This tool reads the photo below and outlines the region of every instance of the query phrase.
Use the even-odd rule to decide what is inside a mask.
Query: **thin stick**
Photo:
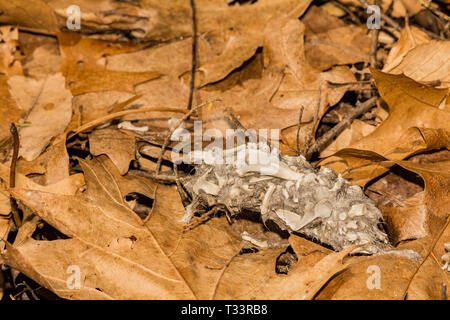
[[[319,87],[319,92],[318,101],[316,105],[313,121],[313,123],[310,134],[305,141],[304,154],[308,154],[308,150],[312,142],[311,142],[313,138],[314,134],[314,130],[318,116],[318,114],[320,107],[320,102],[321,92],[320,94],[321,89]]]
[[[325,134],[312,145],[307,151],[305,155],[307,159],[311,157],[315,152],[319,152],[333,139],[343,131],[346,127],[350,125],[353,120],[359,116],[369,111],[376,103],[378,97],[373,97],[368,100],[360,104],[345,118],[334,127]]]
[[[17,128],[14,123],[11,123],[10,131],[13,139],[13,153],[10,167],[10,171],[9,186],[11,189],[15,188],[16,172],[16,166],[19,150],[20,142]],[[11,210],[13,214],[13,218],[17,228],[18,228],[22,225],[20,216],[18,211],[18,207],[15,199],[11,195],[10,197]]]
[[[304,106],[302,105],[299,112],[299,116],[297,128],[296,143],[296,150],[297,154],[299,154],[301,153],[299,143],[300,145],[300,140],[299,138],[300,134],[301,122],[304,109]]]
[[[197,32],[196,13],[195,2],[194,0],[190,0],[190,4],[192,13],[192,25],[193,29],[192,44],[192,63],[190,85],[190,90],[187,109],[191,110],[192,106],[194,93],[195,89],[195,73],[197,61]]]
[[[379,29],[373,29],[371,32],[371,47],[370,51],[369,60],[371,66],[376,69],[378,64],[377,61],[377,52],[379,33]]]
[[[308,152],[311,148],[313,143],[311,142],[314,140],[315,132],[315,128],[317,127],[319,120],[319,112],[321,108],[321,106],[325,99],[323,99],[322,94],[325,94],[326,90],[325,89],[325,84],[321,84],[319,88],[319,96],[317,104],[315,110],[313,123],[310,134],[307,141],[306,140],[304,151],[304,155],[307,160],[309,160],[313,153]],[[326,100],[325,103],[327,102]]]
[[[14,123],[11,123],[10,130],[11,136],[12,134],[13,144],[13,153],[10,168],[10,181],[9,186],[10,188],[14,188],[15,186],[16,166],[18,155],[20,142],[17,128]]]
[[[185,114],[183,118],[180,119],[170,131],[168,135],[166,137],[164,142],[162,146],[161,152],[157,162],[155,171],[156,175],[159,175],[164,154],[172,136],[176,129],[185,121],[196,111],[206,105],[214,101],[218,101],[221,100],[216,98],[216,99],[211,100],[201,104],[196,107]]]

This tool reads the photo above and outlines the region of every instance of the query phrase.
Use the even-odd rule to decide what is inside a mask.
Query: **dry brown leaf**
[[[69,177],[69,156],[66,149],[66,134],[62,134],[54,139],[48,148],[37,158],[31,161],[27,161],[23,159],[19,159],[17,166],[17,170],[24,175],[35,174],[44,175],[43,183],[46,185],[53,184],[64,179]]]
[[[17,268],[51,290],[63,297],[75,299],[87,298],[94,299],[128,298],[169,299],[194,298],[191,290],[162,250],[149,229],[143,226],[142,221],[126,204],[121,189],[113,181],[109,170],[97,171],[102,165],[94,160],[90,162],[82,161],[88,188],[83,196],[70,196],[53,193],[17,188],[12,191],[15,198],[34,210],[42,218],[70,237],[70,239],[51,241],[39,241],[28,239],[17,246],[9,245],[3,255],[10,265]],[[83,274],[80,289],[69,289],[66,281],[68,277],[67,270],[72,265],[78,266]]]
[[[237,85],[226,91],[211,91],[211,87],[197,92],[203,101],[219,96],[222,100],[214,104],[214,108],[204,119],[215,116],[222,107],[229,108],[245,128],[257,129],[262,128],[268,129],[288,127],[297,123],[300,106],[304,106],[303,122],[312,120],[319,98],[319,88],[322,86],[319,117],[324,113],[328,104],[332,105],[338,102],[345,92],[346,88],[333,89],[325,87],[326,81],[330,81],[339,83],[344,82],[354,81],[354,76],[347,67],[337,67],[321,73],[308,65],[304,56],[303,39],[304,26],[300,21],[286,18],[274,22],[266,27],[266,37],[263,50],[265,67],[259,77],[247,79],[242,85]]]
[[[176,201],[178,196],[175,192],[174,188],[161,185],[157,188],[156,201],[146,224],[152,231],[158,241],[167,253],[184,278],[189,284],[198,299],[220,299],[217,292],[221,283],[225,282],[224,275],[230,263],[240,256],[241,249],[246,246],[241,237],[241,233],[245,231],[252,233],[261,231],[261,225],[244,221],[237,221],[230,227],[224,218],[219,219],[215,218],[183,234],[184,223],[180,221],[185,212],[180,200]],[[266,249],[271,252],[275,252],[274,260],[285,248]],[[251,255],[246,253],[243,257]]]
[[[399,64],[389,69],[389,73],[396,74],[403,74],[417,81],[440,81],[442,87],[450,87],[450,41],[445,41],[431,40],[428,42],[419,44],[406,53]]]
[[[345,129],[341,134],[320,153],[320,157],[324,158],[333,154],[359,140],[371,133],[376,129],[376,127],[356,119],[352,123],[350,127]]]
[[[75,174],[68,177],[55,183],[44,186],[35,182],[31,179],[20,173],[16,173],[16,181],[15,185],[19,188],[42,191],[43,192],[54,192],[63,195],[75,195],[85,183],[84,178],[82,174]],[[0,178],[5,181],[6,185],[9,185],[9,180],[10,168],[4,165],[5,164],[0,164]]]
[[[369,60],[370,46],[370,39],[366,33],[367,29],[345,24],[341,20],[331,16],[324,9],[312,6],[301,20],[306,25],[305,40],[305,51],[306,57],[310,65],[321,70],[325,70],[338,64],[351,64],[359,62],[366,62]]]
[[[38,38],[39,44],[36,48],[33,47],[29,49],[31,52],[26,53],[26,57],[23,61],[23,67],[25,74],[36,79],[43,79],[52,74],[58,73],[61,67],[61,57],[56,39],[52,37],[43,37]],[[29,41],[33,46],[34,37],[23,37],[21,33],[21,38],[19,38],[24,47],[25,52]]]
[[[422,31],[413,25],[409,27],[405,27],[401,32],[400,37],[390,51],[387,57],[382,71],[389,73],[393,69],[399,65],[410,50],[421,44],[431,41],[427,34]]]
[[[11,122],[17,122],[23,114],[25,112],[20,108],[19,108],[13,98],[11,97],[8,86],[8,77],[0,75],[0,114],[2,115],[0,119],[0,146],[8,141],[11,135],[9,130]]]
[[[419,253],[422,257],[420,264],[415,266],[414,274],[409,279],[407,288],[403,293],[405,299],[412,300],[441,300],[443,295],[448,296],[450,291],[449,286],[450,283],[448,273],[443,268],[444,262],[441,257],[445,252],[445,245],[450,239],[449,219],[447,221],[440,225],[437,233],[431,237],[429,236],[423,239],[412,241],[401,246],[407,249],[414,250]]]
[[[278,252],[268,250],[249,256],[243,256],[237,257],[231,262],[223,276],[223,280],[217,289],[216,299],[274,299],[297,300],[312,299],[331,277],[338,273],[346,268],[346,264],[342,261],[355,247],[350,247],[338,253],[331,253],[323,257],[310,268],[306,270],[299,261],[289,272],[288,275],[280,275],[273,273],[273,267],[268,262],[277,256]],[[252,270],[252,276],[248,278],[248,270]],[[314,261],[318,257],[312,257]]]
[[[28,29],[38,32],[47,33],[53,33],[58,30],[55,16],[53,11],[44,0],[17,0],[15,1],[1,0],[0,5],[3,14],[0,17],[0,23],[15,25],[20,25],[21,28]]]
[[[225,219],[215,219],[183,235],[184,224],[178,221],[185,212],[173,187],[159,186],[156,195],[156,202],[145,225],[126,205],[123,197],[130,192],[137,192],[152,197],[155,191],[153,183],[129,175],[122,177],[112,163],[101,156],[96,160],[81,162],[85,172],[88,189],[85,195],[70,199],[55,192],[50,193],[21,189],[13,191],[17,199],[34,199],[26,204],[37,210],[38,215],[72,238],[44,243],[30,239],[20,243],[17,247],[9,246],[5,254],[9,262],[61,296],[71,298],[150,298],[154,299],[211,297],[215,289],[214,283],[221,279],[222,270],[231,258],[240,252],[242,240],[238,231],[230,233],[231,229]],[[79,265],[85,278],[81,290],[67,290],[66,283],[67,275],[66,270],[69,265]],[[243,225],[238,223],[233,228],[243,229]],[[99,225],[94,234],[91,225]],[[81,260],[80,254],[89,248]],[[44,256],[47,262],[43,265],[42,260]],[[29,192],[34,194],[30,197],[25,195]],[[57,209],[54,204],[63,205]],[[94,288],[101,288],[101,292]]]
[[[333,105],[339,101],[347,90],[347,88],[332,89],[325,86],[326,81],[337,83],[348,82],[354,81],[355,79],[351,71],[346,67],[335,67],[328,71],[322,73],[310,66],[307,62],[305,57],[303,40],[304,26],[300,21],[291,19],[286,21],[281,20],[267,27],[264,55],[270,63],[267,68],[271,73],[272,77],[276,78],[275,74],[283,73],[283,77],[276,92],[270,100],[273,105],[281,109],[295,109],[296,111],[302,106],[306,107],[303,114],[305,122],[311,120],[315,112],[315,108],[319,101],[319,87],[326,91],[327,94],[321,97],[327,101],[320,101],[322,109],[328,104]],[[325,110],[319,110],[319,116],[321,117]]]
[[[80,8],[80,14],[81,30],[85,31],[87,34],[98,33],[105,39],[114,40],[127,40],[127,35],[140,39],[149,39],[166,40],[188,34],[190,30],[189,21],[189,4],[181,2],[163,2],[156,0],[149,0],[139,1],[139,5],[133,5],[133,2],[119,2],[111,0],[102,0],[95,2],[88,0],[48,0],[49,6],[53,8],[57,21],[59,27],[65,27],[67,19],[71,13],[66,11],[70,5],[77,4]]]
[[[146,224],[147,228],[134,221],[133,214],[122,201],[124,195],[131,191],[149,194],[154,193],[154,188],[146,182],[139,182],[131,176],[121,177],[111,164],[103,158],[82,163],[88,184],[87,194],[74,200],[58,194],[22,189],[12,191],[16,198],[36,211],[38,215],[72,238],[71,239],[42,242],[27,239],[14,246],[9,245],[3,255],[9,264],[20,270],[63,297],[76,298],[148,298],[189,297],[189,292],[182,291],[182,284],[189,285],[196,298],[212,298],[223,299],[230,282],[229,276],[241,279],[246,274],[246,281],[256,285],[257,292],[242,293],[266,299],[275,299],[269,287],[291,284],[291,291],[285,293],[289,299],[312,298],[330,277],[345,267],[340,260],[349,253],[330,254],[323,259],[319,256],[329,253],[326,249],[321,250],[319,246],[297,239],[291,243],[300,255],[305,255],[302,261],[315,266],[316,272],[307,272],[306,263],[299,264],[288,277],[275,276],[272,264],[284,248],[263,249],[256,260],[254,254],[238,255],[244,244],[240,236],[241,231],[260,230],[261,225],[243,221],[237,223],[231,228],[224,219],[214,219],[184,234],[182,223],[177,221],[185,212],[179,201],[167,201],[173,196],[174,188],[165,186],[158,186],[155,203]],[[167,280],[143,274],[142,267],[155,268],[164,266],[164,272],[168,273],[176,267],[179,281],[173,283],[170,292],[157,290],[167,284]],[[83,279],[81,290],[67,290],[66,285],[67,276],[65,272],[69,265],[77,265],[82,269]],[[240,263],[256,264],[251,268],[257,270],[264,266],[269,282],[267,287],[258,291],[261,282],[259,270],[249,277],[247,270]],[[136,262],[132,268],[125,263],[124,257]],[[140,237],[141,228],[146,229],[147,239]],[[114,180],[118,183],[115,188],[106,187]],[[154,252],[154,246],[158,246],[161,251]],[[90,228],[91,224],[96,225],[95,232]],[[78,258],[85,251],[82,261]],[[122,272],[127,272],[127,277],[123,277]],[[112,252],[116,254],[114,260],[111,256]],[[148,239],[151,234],[154,242]],[[82,210],[84,215],[76,214]],[[43,254],[46,261],[42,261]]]
[[[395,163],[410,171],[417,173],[424,179],[425,185],[425,190],[419,197],[415,197],[404,202],[406,207],[382,207],[383,213],[385,217],[387,229],[393,241],[396,243],[403,240],[416,239],[431,235],[435,236],[439,231],[446,220],[448,216],[448,208],[450,204],[450,161],[438,162],[431,164],[419,164],[408,161],[396,161]]]
[[[436,148],[439,143],[442,148],[448,143],[436,138],[442,136],[438,130],[449,130],[450,116],[447,109],[441,110],[440,106],[446,97],[447,89],[437,89],[420,84],[402,75],[389,75],[376,70],[372,70],[376,82],[381,96],[389,106],[389,117],[369,135],[349,145],[348,148],[362,150],[359,157],[356,152],[342,154],[341,159],[334,157],[325,159],[322,164],[329,163],[329,166],[339,172],[349,167],[351,171],[346,173],[345,177],[351,179],[355,183],[363,185],[375,177],[386,172],[387,168],[376,163],[371,164],[375,159],[364,159],[360,156],[366,151],[374,152],[382,156],[380,160],[384,157],[393,160],[400,160],[413,153],[418,151],[417,144],[411,145],[407,137],[416,136],[415,131],[412,127],[417,127],[436,130],[432,134],[424,136],[420,146],[425,147],[421,151]],[[431,138],[428,142],[427,137]]]
[[[445,262],[440,259],[444,252],[444,244],[450,240],[450,230],[448,222],[448,213],[442,209],[448,207],[448,186],[444,186],[448,183],[448,164],[439,164],[433,169],[431,165],[427,167],[421,167],[408,161],[400,161],[399,164],[410,170],[414,167],[414,171],[419,172],[426,181],[426,191],[423,199],[410,199],[404,203],[410,206],[391,209],[397,211],[398,216],[403,222],[397,220],[397,231],[409,236],[402,240],[423,236],[423,239],[402,243],[395,249],[382,254],[369,257],[355,257],[348,261],[349,266],[348,270],[334,278],[319,294],[318,299],[385,299],[426,299],[439,300],[442,296],[442,285],[447,286],[446,295],[450,291],[448,287],[449,283],[448,275],[442,269]],[[431,222],[433,234],[429,235],[427,230]],[[429,217],[435,214],[446,216],[436,217]],[[443,189],[437,186],[444,182]],[[390,235],[396,238],[395,230]],[[416,207],[412,206],[413,201],[417,203]],[[438,191],[435,196],[432,191]],[[400,239],[394,238],[395,242]],[[422,230],[423,234],[419,234]]]
[[[348,269],[331,280],[323,290],[319,294],[316,299],[321,300],[352,300],[356,299],[361,300],[402,300],[404,297],[404,292],[408,289],[408,284],[420,262],[419,255],[412,252],[402,252],[398,249],[391,254],[385,254],[367,257],[355,257],[347,261]],[[377,284],[375,276],[379,275],[379,288]],[[398,250],[398,254],[394,253]]]
[[[65,78],[59,73],[42,80],[35,80],[19,76],[12,77],[8,83],[11,87],[11,94],[21,108],[29,111],[26,121],[32,124],[28,127],[20,128],[19,132],[21,144],[19,154],[29,161],[33,160],[37,158],[53,137],[63,133],[70,121],[72,114],[72,96],[69,91],[65,89]]]
[[[213,15],[210,10],[206,15],[206,10],[199,13],[199,26],[203,19],[207,20],[203,22],[209,28],[208,32],[215,31],[220,31],[224,40],[223,51],[216,57],[207,63],[198,68],[197,86],[201,86],[221,80],[231,72],[253,56],[257,48],[263,46],[265,41],[264,39],[267,34],[266,26],[279,23],[277,21],[291,18],[295,19],[302,15],[310,3],[310,0],[295,1],[287,0],[278,0],[274,1],[260,1],[251,6],[244,7],[238,6],[227,7],[223,6],[222,10],[217,10],[217,4]],[[215,13],[216,14],[221,14],[221,20],[214,20]]]
[[[58,38],[60,46],[62,61],[61,70],[66,78],[66,85],[71,91],[73,95],[79,95],[88,92],[97,91],[120,90],[133,93],[135,85],[159,77],[159,74],[151,71],[143,72],[130,72],[110,70],[107,69],[105,57],[111,55],[127,52],[141,48],[144,45],[133,45],[125,43],[117,43],[113,44],[105,41],[83,38],[75,33],[59,33]]]
[[[106,128],[104,129],[96,130],[89,135],[90,151],[92,154],[97,156],[101,154],[106,154],[116,166],[122,175],[127,172],[131,161],[135,159],[135,139],[132,134],[113,129]]]

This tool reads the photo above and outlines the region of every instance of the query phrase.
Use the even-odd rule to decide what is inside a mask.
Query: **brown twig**
[[[358,18],[352,11],[339,1],[337,0],[333,0],[332,2],[338,7],[343,10],[348,14],[350,18],[356,25],[360,25],[361,24]]]
[[[312,141],[314,137],[315,130],[316,124],[317,126],[319,112],[321,101],[321,87],[319,87],[318,101],[317,102],[315,109],[314,115],[313,122],[310,133],[305,142],[304,151],[304,155],[308,154],[308,151],[312,144]]]
[[[369,61],[371,66],[376,69],[378,64],[377,61],[377,53],[378,43],[379,33],[379,29],[373,29],[371,32],[371,46],[370,50]]]
[[[194,93],[195,89],[195,73],[197,61],[197,30],[196,13],[195,2],[194,0],[190,0],[190,4],[192,13],[192,25],[193,29],[192,44],[192,61],[190,85],[190,89],[188,103],[187,110],[191,110],[192,106]]]
[[[16,166],[19,150],[19,146],[20,144],[18,132],[17,128],[14,123],[11,123],[10,131],[12,136],[13,142],[13,153],[11,161],[10,170],[9,185],[10,189],[15,188],[16,172]],[[11,196],[10,197],[11,210],[13,214],[13,218],[17,228],[18,228],[22,225],[20,217],[16,200]]]
[[[298,123],[297,127],[296,142],[296,150],[297,154],[301,154],[300,148],[299,143],[300,145],[300,132],[302,116],[303,116],[304,107],[303,104],[300,108],[299,113]]]
[[[315,152],[319,152],[327,145],[348,126],[351,124],[354,119],[363,114],[369,111],[376,103],[377,99],[376,97],[373,97],[368,100],[360,104],[345,118],[334,127],[321,137],[309,148],[305,154],[305,156],[308,160]]]

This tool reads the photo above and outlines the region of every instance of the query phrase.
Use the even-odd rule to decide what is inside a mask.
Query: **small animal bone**
[[[217,160],[217,150],[202,153],[203,159],[208,159],[196,167],[196,173],[188,179],[185,186],[192,196],[193,201],[186,209],[186,213],[182,220],[188,223],[195,214],[217,204],[224,205],[232,217],[246,211],[259,212],[264,225],[271,219],[281,230],[299,233],[331,246],[336,250],[341,250],[351,245],[364,245],[362,252],[377,253],[387,246],[389,237],[378,227],[382,220],[382,215],[372,200],[366,197],[359,186],[352,186],[339,174],[335,174],[331,169],[323,167],[316,171],[304,157],[280,156],[276,149],[269,150],[268,146],[262,143],[256,144],[249,143],[246,148],[241,146],[223,151],[222,156],[236,155],[238,160],[212,162],[213,157]]]

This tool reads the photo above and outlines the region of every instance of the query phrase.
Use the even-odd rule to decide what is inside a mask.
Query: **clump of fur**
[[[379,252],[388,242],[387,235],[378,228],[383,216],[372,200],[366,197],[359,186],[354,186],[330,169],[323,167],[317,171],[302,156],[294,157],[282,156],[269,150],[267,145],[255,144],[224,151],[224,155],[235,153],[237,160],[222,164],[212,163],[210,153],[202,156],[209,159],[196,167],[196,173],[188,181],[185,186],[193,197],[192,203],[187,207],[183,221],[188,223],[195,213],[218,204],[224,205],[233,217],[244,210],[260,212],[264,224],[271,220],[283,230],[300,233],[329,245],[336,250],[341,250],[351,245],[364,245],[364,251],[372,253]],[[256,163],[249,161],[256,158]]]

